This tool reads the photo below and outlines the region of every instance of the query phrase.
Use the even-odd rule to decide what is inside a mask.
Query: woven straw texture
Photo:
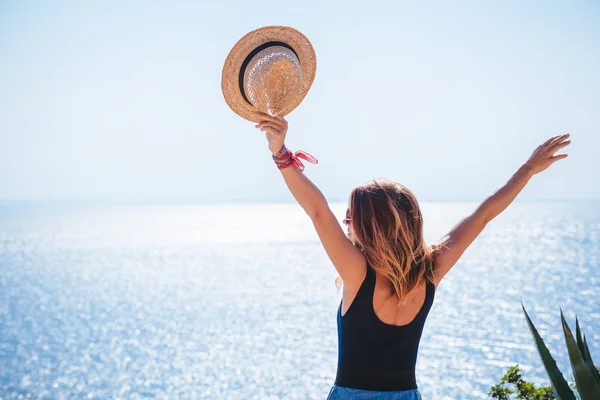
[[[249,121],[260,122],[263,118],[259,117],[261,112],[276,116],[286,116],[300,104],[306,95],[314,80],[316,71],[316,57],[315,52],[309,40],[301,33],[293,28],[280,26],[269,26],[252,31],[240,39],[231,50],[224,64],[222,76],[222,92],[227,103],[234,112]],[[246,68],[243,79],[243,84],[246,96],[251,104],[244,99],[239,86],[239,76],[242,64],[249,54],[261,45],[273,41],[282,42],[293,48],[297,56],[290,49],[280,46],[268,47],[254,56]]]

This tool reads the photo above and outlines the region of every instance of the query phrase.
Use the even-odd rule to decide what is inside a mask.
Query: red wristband
[[[288,167],[293,164],[296,164],[301,173],[305,169],[304,164],[300,161],[300,157],[301,158],[309,162],[314,164],[318,164],[318,160],[311,155],[301,150],[293,153],[288,149],[284,145],[277,155],[273,155],[274,162],[280,170]]]

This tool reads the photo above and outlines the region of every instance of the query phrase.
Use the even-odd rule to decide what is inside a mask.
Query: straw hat
[[[281,26],[268,26],[253,31],[247,34],[236,43],[225,61],[222,74],[222,91],[227,103],[235,113],[248,120],[258,123],[261,119],[258,113],[262,112],[275,116],[285,116],[298,106],[306,95],[314,79],[316,70],[316,54],[310,42],[302,33],[292,28]]]

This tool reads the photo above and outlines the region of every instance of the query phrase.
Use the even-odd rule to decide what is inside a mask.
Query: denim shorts
[[[347,388],[334,385],[331,390],[326,400],[344,400],[348,399],[363,400],[422,400],[420,393],[417,389],[401,391],[375,391]]]

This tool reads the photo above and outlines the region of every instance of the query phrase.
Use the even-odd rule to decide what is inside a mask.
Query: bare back
[[[383,275],[376,273],[376,282],[372,302],[375,313],[381,322],[388,325],[401,326],[410,324],[419,313],[425,301],[426,295],[426,284],[423,282],[411,295],[405,305],[400,304],[398,299],[393,291],[393,287],[390,281]],[[343,298],[342,315],[345,315],[357,295],[360,286],[353,286],[347,287],[344,285]]]

